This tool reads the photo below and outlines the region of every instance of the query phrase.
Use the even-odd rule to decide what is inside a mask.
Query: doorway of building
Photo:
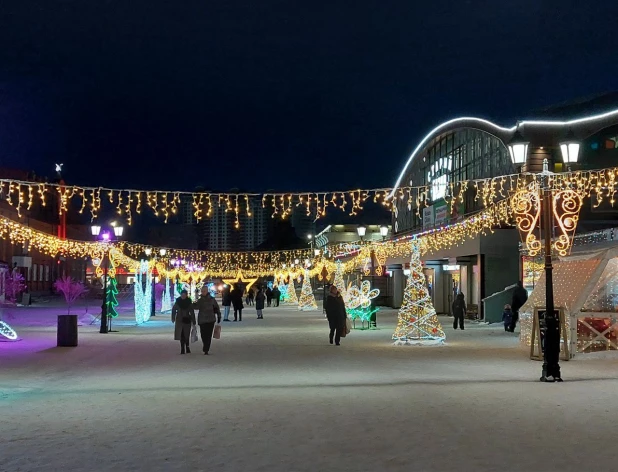
[[[435,270],[432,268],[423,268],[423,272],[425,277],[428,290],[433,306],[435,307]]]
[[[456,296],[461,290],[461,280],[459,271],[445,271],[444,298],[446,302],[445,311],[451,315],[451,308]]]

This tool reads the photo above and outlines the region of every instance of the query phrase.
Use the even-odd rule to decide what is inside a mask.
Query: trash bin
[[[78,346],[78,322],[77,315],[58,315],[57,330],[57,347],[74,347]]]

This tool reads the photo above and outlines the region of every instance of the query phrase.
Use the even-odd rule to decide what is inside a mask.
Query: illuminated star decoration
[[[11,341],[13,341],[17,340],[17,335],[15,331],[6,323],[2,321],[0,321],[0,336],[1,336]]]
[[[236,274],[235,278],[231,279],[223,279],[223,282],[228,285],[233,287],[235,284],[239,283],[243,284],[245,290],[249,290],[249,289],[258,279],[258,277],[252,278],[245,278],[243,275],[241,270],[238,270],[237,274]]]

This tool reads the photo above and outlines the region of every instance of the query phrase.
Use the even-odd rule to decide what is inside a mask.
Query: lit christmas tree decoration
[[[404,300],[398,314],[398,324],[393,337],[394,345],[431,345],[440,344],[445,341],[445,334],[438,319],[427,288],[420,259],[420,242],[414,238],[411,242],[412,246],[412,252],[409,276],[404,294]]]
[[[302,311],[310,311],[317,310],[317,306],[311,285],[310,280],[309,271],[305,269],[305,273],[300,296],[298,303],[298,309]]]
[[[107,317],[118,318],[118,314],[115,308],[118,306],[117,296],[118,294],[117,282],[115,276],[115,266],[114,262],[110,256],[108,274],[109,274],[107,290],[106,289]]]
[[[335,285],[341,294],[345,301],[346,295],[346,291],[345,284],[343,278],[343,272],[344,274],[343,266],[340,261],[337,261],[335,275],[333,284]]]
[[[299,303],[298,297],[297,297],[293,279],[290,276],[290,280],[288,285],[287,286],[287,297],[283,300],[285,304],[295,305]]]

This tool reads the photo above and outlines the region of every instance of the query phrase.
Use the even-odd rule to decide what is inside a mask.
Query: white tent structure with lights
[[[555,307],[564,309],[567,334],[571,356],[601,351],[618,350],[618,246],[591,252],[574,254],[554,261],[553,266],[554,298]],[[533,325],[534,310],[545,306],[545,277],[544,272],[525,305],[520,310],[521,342],[530,347]]]

